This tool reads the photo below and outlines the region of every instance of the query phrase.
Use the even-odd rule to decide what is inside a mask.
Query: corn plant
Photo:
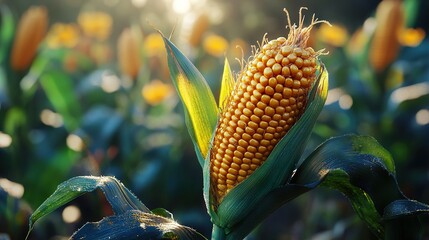
[[[327,23],[313,18],[309,26],[305,26],[301,8],[299,25],[293,25],[288,17],[289,36],[268,41],[265,37],[239,74],[235,78],[226,59],[225,62],[220,95],[218,104],[203,76],[187,57],[168,39],[163,37],[166,49],[171,78],[182,101],[186,123],[203,175],[203,194],[207,210],[213,224],[211,239],[243,239],[270,214],[289,201],[319,186],[323,186],[340,191],[347,197],[357,214],[367,225],[377,239],[410,238],[422,237],[425,229],[419,222],[429,211],[428,205],[409,199],[400,191],[396,180],[394,163],[390,154],[374,138],[367,136],[347,135],[328,139],[307,156],[303,156],[307,141],[326,100],[328,89],[328,70],[317,56],[324,54],[323,50],[316,51],[306,44],[312,28],[316,23]],[[133,195],[126,187],[113,177],[82,177],[73,178],[61,184],[57,189],[30,217],[30,230],[39,219],[80,195],[100,188],[113,208],[114,214],[96,223],[88,223],[74,233],[71,239],[152,239],[156,238],[179,239],[206,239],[201,234],[174,221],[172,215],[163,209],[150,210]]]

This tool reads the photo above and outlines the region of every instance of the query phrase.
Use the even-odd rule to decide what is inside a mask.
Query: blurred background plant
[[[286,20],[281,9],[289,8],[294,20],[300,6],[306,6],[320,18],[330,21],[334,26],[321,25],[312,35],[311,44],[317,48],[326,48],[331,54],[322,57],[330,73],[330,90],[327,102],[310,141],[309,149],[331,136],[353,133],[373,136],[392,153],[396,163],[398,180],[406,195],[424,202],[429,202],[429,190],[426,186],[429,179],[429,42],[427,35],[429,31],[429,2],[416,0],[350,1],[274,1],[270,2],[252,1],[242,5],[238,1],[182,0],[149,1],[145,0],[112,0],[20,1],[2,0],[0,6],[0,235],[22,240],[27,231],[29,214],[65,180],[78,175],[112,175],[118,178],[151,208],[162,207],[172,211],[180,223],[193,227],[206,236],[210,235],[211,225],[202,200],[202,179],[191,142],[184,126],[181,106],[171,84],[163,41],[155,29],[170,33],[184,52],[204,75],[213,89],[214,95],[218,96],[224,56],[229,59],[235,72],[239,71],[241,62],[249,56],[254,46],[266,32],[269,39],[285,35]],[[367,239],[373,237],[343,196],[322,189],[300,197],[275,213],[248,238],[259,239],[269,233],[275,239]],[[101,193],[82,197],[40,222],[30,239],[52,239],[59,236],[69,236],[85,222],[98,220],[112,211]]]

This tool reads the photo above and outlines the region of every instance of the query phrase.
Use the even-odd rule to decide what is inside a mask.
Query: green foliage
[[[352,34],[347,34],[344,45],[333,45],[319,32],[315,32],[314,49],[326,48],[331,54],[321,57],[329,71],[330,99],[321,111],[321,98],[316,93],[311,110],[290,136],[283,139],[270,161],[228,195],[216,213],[209,205],[207,152],[218,115],[229,93],[237,70],[250,54],[251,48],[267,31],[269,38],[284,36],[286,22],[282,8],[288,8],[294,20],[302,3],[251,1],[236,7],[234,2],[224,1],[207,4],[210,19],[223,22],[210,24],[203,32],[197,47],[187,44],[186,25],[193,14],[206,14],[197,6],[191,6],[192,14],[185,14],[183,20],[177,23],[177,14],[165,9],[162,1],[147,1],[144,7],[133,6],[134,1],[44,1],[49,13],[50,32],[57,23],[75,23],[80,12],[95,10],[106,12],[113,20],[111,35],[103,40],[86,35],[81,27],[77,45],[52,47],[46,37],[31,65],[25,71],[14,71],[10,66],[10,54],[19,18],[32,2],[28,1],[0,2],[0,138],[6,137],[0,141],[0,180],[5,178],[20,184],[26,189],[22,197],[16,196],[0,182],[0,238],[23,239],[30,223],[32,230],[30,239],[47,239],[56,236],[70,236],[78,229],[71,239],[84,237],[93,239],[109,237],[131,239],[142,234],[156,238],[205,239],[185,224],[209,236],[212,225],[201,198],[201,188],[206,188],[204,197],[214,224],[212,238],[242,238],[250,233],[249,238],[266,239],[263,229],[268,229],[271,238],[289,237],[308,238],[326,234],[330,238],[362,239],[368,237],[363,224],[379,239],[425,239],[429,234],[428,205],[405,197],[398,186],[409,196],[427,203],[429,194],[427,186],[428,125],[420,120],[428,112],[429,46],[427,36],[417,47],[402,46],[397,58],[383,72],[375,73],[367,61],[372,34],[369,30],[362,48],[352,45]],[[146,41],[155,31],[153,25],[168,33],[176,23],[177,48],[169,39],[163,38],[168,52],[159,53],[156,45],[144,43],[137,51],[142,60],[138,77],[131,79],[122,73],[114,52],[119,32],[131,25],[134,32],[143,29],[142,40]],[[345,26],[350,33],[361,26],[376,7],[375,3],[332,4],[328,1],[309,3],[309,11],[315,11],[318,18]],[[407,27],[422,28],[428,35],[427,16],[428,3],[418,0],[404,0]],[[167,60],[178,95],[171,95],[154,105],[142,95],[142,89],[156,79],[166,84],[170,83]],[[229,44],[224,55],[230,59],[242,59],[240,63],[223,61],[223,57],[209,55],[204,41],[213,33],[224,37]],[[75,223],[63,223],[60,212],[69,204],[77,205],[83,215]],[[164,207],[172,211],[177,219],[173,220],[172,214],[163,208],[149,210],[116,178],[121,180],[149,206]],[[304,194],[320,186],[341,192],[346,198],[319,191],[314,194]],[[267,217],[286,203],[297,212],[282,215],[283,211]],[[239,54],[232,54],[237,38],[247,39]],[[1,146],[8,137],[13,140],[8,147]],[[372,138],[346,134],[351,133],[374,136],[378,142]],[[99,189],[105,194],[84,194]],[[346,99],[352,99],[352,105],[342,105]],[[341,203],[349,199],[350,210]],[[81,175],[113,177],[72,177]],[[276,225],[282,225],[281,229],[273,230]],[[370,26],[371,18],[365,25]]]
[[[69,202],[80,195],[93,191],[100,187],[116,215],[107,217],[96,223],[87,223],[70,237],[72,239],[103,239],[107,238],[120,239],[141,239],[142,237],[146,239],[206,239],[194,230],[176,223],[172,218],[171,214],[164,210],[156,209],[153,213],[143,204],[121,183],[115,177],[75,177],[59,185],[57,189],[30,217],[30,230],[27,236],[27,239],[36,222],[41,218]]]

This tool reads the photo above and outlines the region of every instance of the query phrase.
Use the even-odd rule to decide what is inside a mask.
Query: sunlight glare
[[[147,1],[148,0],[131,0],[132,4],[136,7],[142,7],[146,5]]]
[[[179,14],[183,14],[189,11],[191,7],[191,4],[189,0],[173,0],[173,2],[172,6],[174,11]]]

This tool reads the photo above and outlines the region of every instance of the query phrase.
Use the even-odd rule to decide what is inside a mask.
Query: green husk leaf
[[[151,212],[143,203],[120,182],[116,178],[107,176],[108,177],[78,176],[70,179],[60,184],[54,193],[39,206],[30,217],[29,225],[31,230],[36,222],[41,218],[78,197],[86,193],[91,192],[99,188],[101,189],[109,202],[110,203],[115,214],[121,214],[130,210],[138,210],[149,213]]]
[[[328,87],[328,73],[322,64],[319,70],[317,79],[309,95],[308,104],[307,108],[302,116],[281,141],[275,147],[266,161],[252,174],[227,194],[216,210],[211,202],[209,209],[213,222],[220,227],[225,229],[225,233],[229,234],[233,232],[236,224],[238,224],[245,219],[254,209],[259,207],[259,205],[270,192],[286,184],[290,178],[295,167],[300,158],[313,126],[324,104],[326,98]],[[208,198],[209,174],[205,171],[205,183],[204,183],[206,198]],[[207,171],[208,167],[204,169]]]
[[[224,108],[226,107],[227,100],[233,89],[235,81],[228,61],[226,57],[225,59],[224,68],[223,73],[221,86],[219,100],[219,107],[223,109]]]
[[[340,137],[332,138],[323,143],[311,154],[304,161],[298,168],[294,176],[291,181],[292,184],[315,187],[321,184],[326,187],[335,189],[340,191],[349,198],[353,207],[359,216],[365,221],[372,232],[381,240],[384,236],[384,227],[382,223],[381,215],[385,206],[397,199],[405,199],[396,182],[393,159],[387,150],[382,147],[374,138],[365,136],[347,135]]]
[[[266,217],[286,203],[307,192],[313,188],[311,186],[307,186],[291,184],[288,184],[284,186],[274,189],[258,203],[258,207],[254,209],[240,222],[235,225],[233,230],[228,234],[228,239],[243,239],[247,235],[261,223]]]
[[[47,96],[49,100],[57,112],[62,115],[64,120],[64,124],[68,131],[72,132],[78,128],[80,120],[81,115],[81,111],[79,103],[75,94],[74,93],[74,89],[72,79],[64,73],[60,71],[56,71],[52,70],[43,73],[40,77],[40,81],[41,85]]]
[[[184,106],[185,110],[185,118],[188,130],[195,147],[201,166],[204,166],[204,158],[207,154],[209,150],[209,144],[217,122],[218,108],[213,95],[209,86],[204,78],[198,70],[174,44],[163,36],[164,41],[167,52],[168,63],[171,77]]]
[[[142,212],[138,210],[130,210],[122,214],[107,217],[96,223],[87,223],[75,233],[73,235],[70,239],[122,239],[126,240],[131,239],[179,239],[188,240],[207,239],[193,229],[179,224],[171,219],[149,213]]]

